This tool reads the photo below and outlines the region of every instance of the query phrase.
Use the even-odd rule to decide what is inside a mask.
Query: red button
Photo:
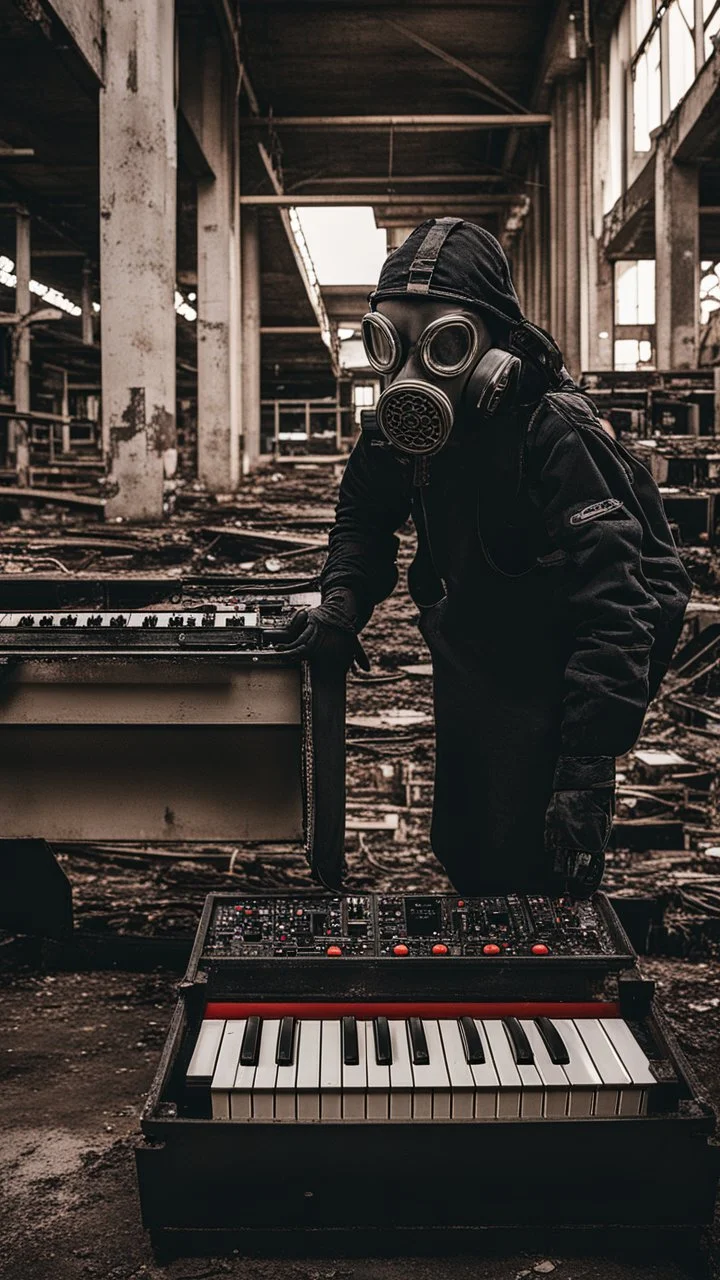
[[[393,953],[397,956],[405,956],[409,954],[408,947],[404,944],[398,944],[393,947]]]
[[[433,945],[432,949],[432,953],[436,955],[444,955],[448,953],[448,948],[444,943],[438,943]]]
[[[342,949],[336,945],[332,945],[327,948],[326,954],[329,956],[340,956],[342,953]]]
[[[545,944],[539,943],[533,945],[531,949],[533,955],[545,955],[549,954],[549,947]]]
[[[458,900],[457,904],[458,908],[464,908],[465,904],[465,900]]]
[[[495,955],[500,954],[500,948],[497,944],[489,943],[484,945],[483,949],[483,953],[487,955]]]

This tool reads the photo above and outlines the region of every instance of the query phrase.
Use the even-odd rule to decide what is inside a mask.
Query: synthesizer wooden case
[[[321,891],[302,894],[215,894],[208,896],[159,1067],[142,1118],[143,1141],[136,1151],[143,1219],[158,1252],[219,1253],[229,1249],[364,1250],[465,1246],[492,1232],[596,1229],[678,1234],[697,1231],[712,1218],[719,1168],[714,1113],[655,1003],[652,983],[641,978],[632,946],[603,893],[587,903],[541,897],[463,898],[450,895],[333,895]]]

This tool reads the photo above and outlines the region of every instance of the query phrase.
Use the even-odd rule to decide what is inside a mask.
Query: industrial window
[[[648,259],[620,261],[615,263],[615,321],[617,325],[650,325],[655,323],[655,261]]]
[[[668,9],[665,21],[667,22],[668,70],[669,111],[672,111],[691,86],[695,78],[694,11],[694,0],[673,0]]]
[[[700,297],[700,319],[702,324],[706,324],[712,312],[720,309],[720,262],[714,263],[710,260],[701,262]]]
[[[651,366],[652,358],[652,346],[649,340],[627,339],[617,339],[614,344],[614,369],[620,371],[632,371],[642,366],[647,367]]]
[[[703,0],[704,55],[706,59],[711,56],[714,47],[712,37],[720,33],[720,0]]]
[[[376,389],[374,384],[362,384],[358,383],[353,386],[353,402],[356,408],[372,408],[375,402],[375,391]]]
[[[635,0],[634,6],[633,53],[639,48],[646,36],[654,19],[657,6],[655,0]]]
[[[720,32],[720,0],[634,0],[632,8],[623,12],[631,13],[633,22],[631,47],[635,54],[630,60],[630,75],[632,80],[633,148],[637,154],[649,151],[652,144],[651,133],[663,123],[688,92],[700,70],[703,59],[709,57],[713,50],[713,40]],[[695,27],[703,22],[703,46],[695,41]]]
[[[636,152],[648,151],[651,146],[651,132],[661,124],[662,118],[661,95],[661,46],[660,33],[657,29],[635,62],[633,70],[633,145]]]

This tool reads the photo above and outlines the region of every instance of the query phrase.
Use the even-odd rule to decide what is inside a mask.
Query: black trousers
[[[550,868],[544,850],[544,823],[559,746],[564,664],[561,653],[531,637],[525,650],[514,634],[507,646],[497,638],[485,649],[472,640],[472,628],[463,628],[463,635],[443,631],[443,604],[424,610],[419,624],[433,660],[436,737],[435,791],[431,832],[432,848],[458,892],[468,894],[548,891],[551,887]]]

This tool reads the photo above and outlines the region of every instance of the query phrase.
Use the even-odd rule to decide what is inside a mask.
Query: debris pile
[[[658,954],[691,956],[715,954],[720,946],[720,824],[715,777],[720,748],[720,607],[715,600],[720,580],[720,556],[708,542],[683,551],[697,587],[679,653],[660,699],[651,707],[640,743],[618,766],[617,811],[613,847],[609,852],[606,886],[613,897],[633,903],[649,948]],[[0,564],[6,574],[34,574],[190,576],[259,578],[271,573],[314,576],[322,563],[339,475],[324,466],[258,471],[237,494],[211,499],[188,487],[161,529],[92,524],[85,515],[39,512],[31,521],[4,526],[0,534]],[[450,887],[429,846],[434,762],[432,670],[405,585],[405,572],[413,553],[414,537],[408,527],[400,537],[400,586],[376,612],[362,638],[373,664],[370,673],[351,673],[348,683],[347,848],[349,889],[441,891]],[[78,923],[93,933],[188,936],[193,930],[204,893],[240,884],[257,890],[309,885],[302,850],[289,846],[137,847],[65,846],[59,851],[73,882]]]

